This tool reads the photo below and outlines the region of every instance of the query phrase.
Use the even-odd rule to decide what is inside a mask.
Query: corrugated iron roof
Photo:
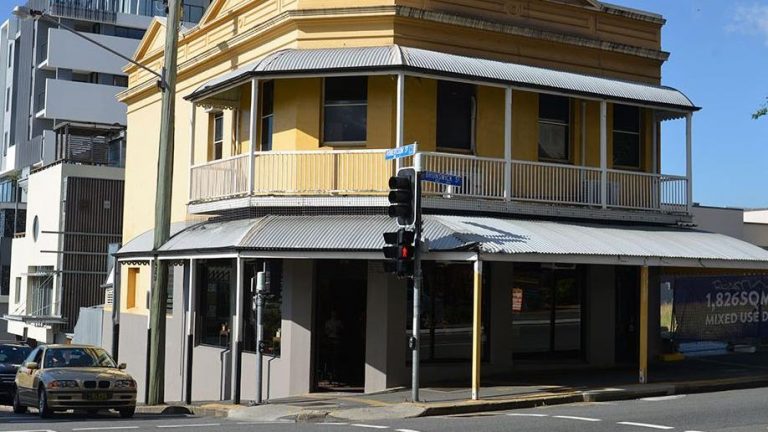
[[[466,216],[426,215],[424,219],[425,235],[431,252],[464,251],[475,251],[482,254],[537,255],[568,257],[628,257],[670,260],[667,265],[674,265],[674,259],[691,260],[728,261],[738,263],[753,263],[768,267],[768,251],[746,242],[728,236],[686,228],[651,226],[595,224]],[[193,226],[175,235],[160,251],[168,253],[203,252],[215,249],[281,251],[379,251],[383,244],[382,233],[398,228],[392,218],[382,215],[342,215],[278,216],[274,215],[255,219],[205,223]],[[138,254],[134,246],[131,253],[120,250],[120,254]]]
[[[501,83],[525,88],[560,91],[564,93],[688,110],[698,109],[683,93],[673,88],[531,66],[394,45],[389,46],[311,49],[285,49],[268,55],[255,62],[211,80],[200,87],[186,98],[196,101],[229,86],[253,77],[297,73],[324,73],[385,70],[419,72],[489,82]]]

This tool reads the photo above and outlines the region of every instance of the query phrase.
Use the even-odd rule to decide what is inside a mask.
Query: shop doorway
[[[633,365],[638,363],[639,357],[638,349],[639,341],[639,268],[627,266],[616,266],[616,325],[615,356],[617,364]]]
[[[320,260],[317,267],[317,285],[315,305],[315,321],[314,344],[315,348],[314,365],[314,391],[363,391],[364,385],[366,314],[367,262],[360,260]]]

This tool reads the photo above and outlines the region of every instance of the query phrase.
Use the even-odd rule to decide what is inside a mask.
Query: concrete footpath
[[[257,406],[237,405],[225,403],[201,403],[190,406],[175,405],[138,407],[138,413],[189,413],[206,416],[223,416],[246,421],[265,421],[292,420],[297,422],[354,421],[395,419],[516,409],[581,402],[596,402],[635,399],[647,397],[719,391],[768,386],[768,363],[764,363],[766,352],[757,355],[727,356],[709,359],[692,359],[668,365],[657,365],[652,371],[653,383],[637,385],[635,372],[630,370],[580,371],[528,374],[525,380],[505,381],[484,381],[479,400],[471,400],[469,388],[465,385],[430,387],[420,389],[419,402],[410,403],[411,391],[406,387],[373,394],[343,393],[319,393],[270,401],[266,404]]]

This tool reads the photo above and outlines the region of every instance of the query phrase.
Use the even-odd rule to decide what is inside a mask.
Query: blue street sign
[[[389,160],[411,156],[413,156],[416,152],[416,144],[410,144],[398,148],[390,149],[385,152],[385,160]]]
[[[462,186],[462,178],[458,176],[440,173],[428,171],[423,171],[421,175],[422,180],[446,185],[458,187]]]

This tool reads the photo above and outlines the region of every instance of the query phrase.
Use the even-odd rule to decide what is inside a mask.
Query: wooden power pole
[[[164,402],[165,351],[168,265],[159,259],[158,249],[170,238],[170,226],[173,168],[174,136],[174,126],[177,66],[177,47],[180,18],[180,0],[166,0],[167,6],[165,53],[161,86],[162,98],[160,136],[158,156],[155,213],[154,242],[153,246],[155,263],[154,286],[151,291],[149,360],[150,365],[148,401],[147,405],[156,405]]]

